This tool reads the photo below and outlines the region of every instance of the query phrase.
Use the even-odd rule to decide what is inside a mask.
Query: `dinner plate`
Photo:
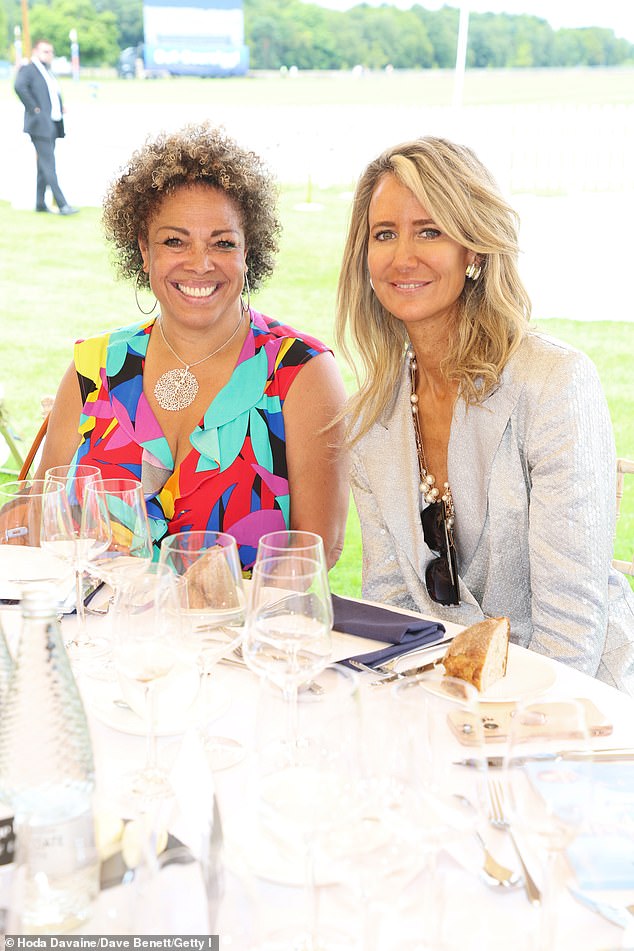
[[[480,699],[489,702],[514,702],[535,695],[540,694],[552,687],[556,681],[557,675],[555,663],[547,657],[531,650],[527,650],[513,644],[509,644],[507,671],[505,676],[491,685],[488,689],[480,694]]]
[[[102,723],[117,731],[138,736],[146,736],[147,728],[144,719],[128,706],[124,707],[119,683],[98,681],[93,679],[84,699],[89,712]],[[158,718],[155,728],[155,735],[159,737],[180,735],[201,719],[200,707],[196,699],[188,708],[173,706],[168,717]],[[206,721],[211,721],[223,715],[229,708],[231,701],[230,693],[226,687],[216,685],[212,695],[206,697],[204,716]]]
[[[74,576],[72,571],[66,563],[38,547],[4,544],[0,544],[0,598],[20,600],[25,586],[29,586],[35,582],[49,582],[55,585],[57,594],[61,593],[64,597],[73,590]]]

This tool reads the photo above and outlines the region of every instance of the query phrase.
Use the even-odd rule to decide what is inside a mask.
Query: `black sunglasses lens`
[[[438,603],[446,605],[453,605],[459,603],[459,599],[456,595],[455,585],[452,579],[448,558],[444,557],[440,557],[432,560],[426,567],[425,577],[427,589],[430,597]]]
[[[432,550],[441,552],[446,550],[446,540],[444,522],[444,507],[442,503],[435,502],[428,505],[421,513],[421,521],[423,530],[423,534],[426,545]]]

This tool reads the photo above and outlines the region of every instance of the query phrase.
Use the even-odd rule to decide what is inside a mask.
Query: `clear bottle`
[[[15,839],[13,817],[13,809],[0,799],[0,934],[5,933],[14,862]],[[13,670],[13,661],[0,623],[0,722],[6,713],[5,701],[9,683]]]
[[[84,708],[63,644],[54,595],[47,589],[25,591],[22,602],[23,624],[16,660],[0,722],[0,799],[11,806],[15,815],[16,857],[13,910],[18,920],[13,926],[28,934],[68,932],[86,920],[99,890],[99,865],[95,845],[92,797],[94,786],[94,768],[91,743]]]

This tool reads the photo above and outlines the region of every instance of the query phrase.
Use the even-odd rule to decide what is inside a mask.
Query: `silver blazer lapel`
[[[505,369],[499,386],[481,403],[467,407],[463,400],[458,400],[455,408],[448,453],[448,475],[454,500],[456,513],[455,534],[460,574],[466,571],[475,554],[487,517],[489,491],[496,491],[490,485],[494,461],[505,432],[520,395],[521,387],[504,378],[508,375]]]

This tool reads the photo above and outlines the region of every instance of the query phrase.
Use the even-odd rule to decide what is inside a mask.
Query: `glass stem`
[[[557,873],[558,853],[555,849],[548,849],[544,871],[544,878],[542,886],[542,896],[540,907],[537,941],[537,951],[555,951],[557,944],[556,926],[557,922],[557,905],[559,894],[559,881]]]
[[[291,762],[295,763],[297,758],[298,736],[299,731],[298,718],[298,684],[293,680],[291,684],[287,683],[284,688],[283,693],[286,705],[286,733]]]
[[[155,769],[157,764],[155,727],[154,716],[154,692],[152,683],[149,683],[144,686],[147,721],[146,752],[146,770],[150,771]]]
[[[77,643],[81,645],[86,644],[89,639],[87,631],[85,608],[83,598],[83,569],[80,567],[75,567],[75,574],[76,613],[78,630],[77,633]]]
[[[305,882],[306,916],[308,924],[309,947],[310,951],[318,949],[319,895],[316,882],[315,867],[315,846],[313,837],[308,836],[305,843],[305,870],[304,874]]]

